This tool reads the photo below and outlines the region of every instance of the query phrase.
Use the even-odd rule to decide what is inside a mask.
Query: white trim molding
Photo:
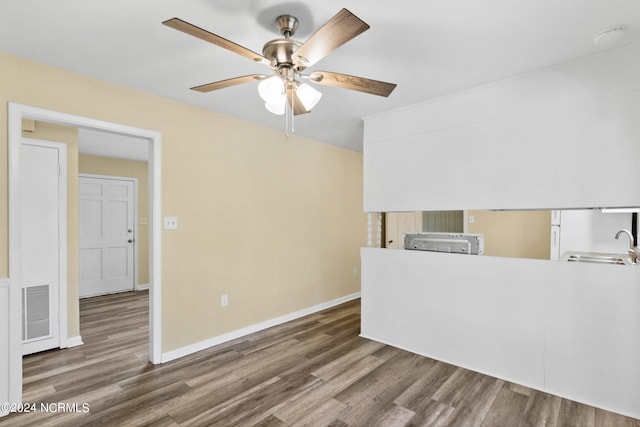
[[[155,364],[161,363],[162,350],[161,339],[162,335],[161,320],[161,289],[162,285],[161,248],[161,134],[158,132],[50,110],[8,101],[8,126],[9,236],[9,278],[11,283],[8,288],[9,310],[8,308],[9,330],[6,342],[1,342],[0,347],[8,348],[8,357],[0,367],[0,372],[6,369],[8,376],[7,380],[0,374],[0,392],[7,384],[8,388],[7,402],[20,402],[22,398],[21,316],[20,239],[20,219],[19,210],[20,194],[19,187],[20,147],[22,135],[22,118],[69,126],[95,129],[143,138],[149,141],[149,172],[150,240],[150,286],[149,306],[149,357],[151,362]],[[66,344],[82,342],[79,338],[72,337]]]
[[[0,278],[0,342],[4,342],[9,338],[10,330],[9,304],[10,282],[8,278]],[[7,366],[10,354],[8,346],[0,345],[0,403],[9,402],[9,379],[10,373]],[[0,408],[0,417],[6,416],[9,412]]]
[[[66,347],[69,348],[70,348],[82,345],[84,344],[81,338],[81,336],[77,335],[79,336],[69,337],[67,338]]]
[[[221,344],[262,330],[288,322],[341,304],[359,298],[361,294],[358,292],[329,301],[272,319],[262,322],[202,341],[170,351],[166,352],[162,354],[162,363],[168,362]]]
[[[151,289],[150,288],[150,284],[148,283],[144,283],[146,284],[136,284],[135,289],[133,290],[138,291],[142,291]]]

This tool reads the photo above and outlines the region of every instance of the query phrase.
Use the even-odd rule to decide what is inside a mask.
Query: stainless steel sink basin
[[[619,264],[624,265],[625,263],[623,258],[615,256],[600,256],[582,255],[578,255],[574,254],[567,257],[567,261],[572,262],[602,263],[607,264]]]
[[[598,253],[584,252],[568,252],[563,255],[562,260],[570,262],[591,263],[602,264],[625,265],[630,264],[628,258],[623,255],[619,254]]]

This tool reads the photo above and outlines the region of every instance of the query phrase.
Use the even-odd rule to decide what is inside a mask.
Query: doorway
[[[20,269],[21,262],[20,249],[22,243],[20,193],[20,175],[22,119],[27,119],[80,128],[100,130],[147,139],[149,143],[150,243],[149,320],[149,359],[153,364],[161,363],[161,233],[160,189],[161,185],[161,136],[158,132],[52,111],[10,102],[8,107],[9,189],[9,306],[8,367],[9,401],[20,402],[22,398],[21,321],[21,290],[23,282]],[[68,346],[66,342],[60,342],[61,347]]]

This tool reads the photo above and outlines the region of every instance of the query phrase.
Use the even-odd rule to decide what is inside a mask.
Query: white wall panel
[[[512,79],[365,119],[364,160],[364,211],[398,211],[503,208],[514,209],[640,205],[640,193],[631,191],[624,183],[639,182],[640,168],[634,168],[632,159],[640,159],[640,63],[640,44],[550,69]]]
[[[567,266],[570,277],[560,277],[546,285],[548,297],[545,312],[546,345],[545,349],[546,389],[553,393],[625,414],[640,418],[640,313],[638,307],[640,300],[639,272],[637,267],[604,266],[589,264]]]
[[[457,127],[476,122],[495,120],[515,115],[525,114],[549,108],[569,105],[595,99],[600,99],[640,89],[640,42],[630,46],[569,62],[478,87],[371,116],[365,117],[364,139],[369,143],[380,142],[395,138]]]
[[[640,159],[640,91],[629,94],[521,115],[389,140],[368,145],[365,140],[364,163],[364,211],[398,211],[509,208],[513,209],[540,208],[563,208],[640,205],[640,192],[630,191],[629,182],[640,182],[640,168],[634,168],[632,159]]]
[[[494,257],[362,248],[362,335],[410,351],[609,410],[640,418],[640,312],[637,307],[640,300],[640,269],[630,266],[580,264]]]
[[[515,259],[507,266],[500,266],[501,258],[425,252],[368,248],[362,248],[362,336],[383,342],[443,361],[541,389],[544,383],[544,326],[541,310],[545,296],[540,291],[540,283],[545,277],[521,276],[517,268],[526,260]],[[525,279],[517,284],[513,283],[518,279]]]

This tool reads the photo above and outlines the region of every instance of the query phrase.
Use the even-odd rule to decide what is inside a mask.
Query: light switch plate
[[[178,228],[178,221],[177,217],[171,216],[165,216],[164,219],[164,229],[167,230],[174,230]]]

